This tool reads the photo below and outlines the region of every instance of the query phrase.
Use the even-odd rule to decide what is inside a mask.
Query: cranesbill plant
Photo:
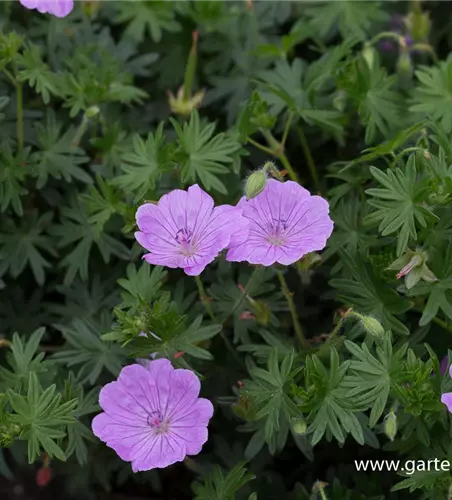
[[[451,397],[452,257],[451,37],[447,2],[311,1],[113,1],[13,0],[0,3],[0,498],[14,498],[20,485],[26,498],[142,498],[349,500],[445,500],[452,495]]]

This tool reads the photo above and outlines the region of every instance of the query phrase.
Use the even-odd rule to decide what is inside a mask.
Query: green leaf
[[[397,256],[402,255],[412,239],[417,240],[416,226],[423,228],[427,227],[427,222],[436,217],[429,209],[422,205],[427,197],[429,189],[427,181],[418,176],[415,161],[415,155],[411,154],[404,169],[398,168],[393,171],[388,169],[385,173],[374,167],[370,167],[371,174],[384,188],[373,188],[366,190],[367,194],[373,197],[368,204],[378,209],[366,218],[368,223],[379,222],[379,230],[383,236],[398,232],[397,251]]]
[[[92,183],[92,178],[86,171],[79,166],[87,162],[88,158],[81,149],[72,145],[72,142],[75,136],[75,130],[71,128],[62,134],[61,131],[62,126],[56,122],[55,113],[50,109],[47,114],[47,121],[45,126],[39,123],[36,124],[39,151],[31,155],[30,161],[33,165],[33,172],[37,179],[36,188],[40,189],[46,185],[50,176],[58,180],[63,179],[67,182],[70,182],[75,179],[85,183]]]
[[[347,274],[345,278],[331,280],[330,284],[339,291],[339,295],[346,304],[354,306],[357,310],[364,314],[369,315],[380,321],[386,329],[392,329],[396,332],[405,335],[409,334],[405,324],[395,316],[405,313],[413,304],[398,294],[371,265],[361,252],[352,257],[347,251],[341,251],[341,259]]]
[[[119,279],[118,283],[124,290],[121,295],[123,301],[120,307],[134,307],[140,297],[148,303],[155,298],[160,290],[168,273],[160,266],[151,266],[146,263],[142,263],[138,268],[133,264],[129,264],[126,271],[127,277]]]
[[[118,376],[121,369],[125,354],[118,345],[102,341],[98,325],[92,321],[82,321],[76,317],[69,326],[55,325],[61,332],[67,343],[67,345],[53,356],[56,361],[70,367],[75,366],[79,366],[78,379],[82,383],[88,382],[93,386],[105,369],[114,377]]]
[[[247,472],[244,467],[244,463],[239,463],[225,475],[219,467],[217,466],[213,472],[208,474],[203,484],[198,482],[193,484],[194,500],[235,500],[237,492],[247,483],[255,478],[255,476]]]
[[[9,224],[4,224],[4,229],[9,232],[0,233],[0,276],[8,271],[12,277],[16,277],[20,275],[28,265],[31,269],[37,283],[41,285],[45,282],[45,268],[51,268],[51,263],[41,255],[41,250],[54,257],[57,257],[52,240],[44,234],[49,225],[53,215],[51,212],[43,213],[38,219],[38,211],[32,211],[29,217],[24,217],[21,221],[21,226],[16,227],[12,220],[8,220]]]
[[[439,124],[446,134],[450,133],[452,129],[452,112],[449,104],[452,97],[452,57],[449,55],[446,61],[440,61],[438,65],[430,67],[424,66],[420,67],[415,73],[418,80],[419,84],[414,87],[413,93],[412,104],[409,109],[411,112],[420,113],[430,118]]]
[[[127,193],[133,192],[135,201],[141,201],[145,195],[153,190],[158,177],[173,165],[172,156],[172,146],[165,144],[165,137],[163,131],[163,123],[161,123],[154,134],[149,134],[145,142],[137,135],[133,136],[132,144],[131,148],[123,153],[121,159],[121,168],[124,173],[117,178],[113,179],[112,184],[118,186]]]
[[[92,247],[95,243],[102,256],[104,262],[108,263],[113,255],[123,259],[128,259],[130,255],[129,249],[120,241],[116,238],[104,232],[99,234],[97,228],[92,225],[84,206],[78,201],[73,201],[71,205],[62,207],[61,211],[62,215],[62,223],[51,227],[49,231],[52,235],[56,236],[58,240],[57,246],[62,248],[73,244],[77,242],[76,246],[60,261],[60,265],[67,268],[63,284],[68,285],[72,283],[77,274],[85,281],[88,277],[88,264]]]
[[[224,133],[214,135],[215,123],[202,123],[197,110],[191,114],[189,121],[182,126],[174,120],[171,121],[179,139],[179,148],[176,154],[182,167],[182,182],[187,183],[193,183],[199,180],[207,190],[214,189],[223,194],[227,193],[225,186],[218,176],[226,174],[230,170],[224,165],[232,163],[233,159],[232,154],[240,149],[240,144]]]
[[[0,153],[0,212],[4,212],[11,206],[15,213],[20,216],[23,214],[23,210],[21,196],[28,193],[23,184],[23,182],[30,171],[27,165],[27,160],[30,152],[30,148],[26,148],[21,152],[14,154],[8,144],[3,144]]]
[[[338,30],[344,39],[354,36],[360,40],[366,40],[371,29],[376,24],[384,21],[388,18],[388,14],[382,9],[381,2],[377,1],[368,1],[364,3],[349,1],[337,1],[333,2],[318,0],[319,1],[307,3],[307,7],[305,13],[314,32],[323,38],[328,38]]]
[[[118,12],[115,20],[118,24],[126,23],[128,24],[124,34],[138,42],[142,42],[148,33],[154,42],[159,42],[164,31],[173,32],[179,31],[180,27],[179,23],[174,20],[175,13],[174,2],[160,1],[156,1],[151,4],[144,1],[138,1],[127,3],[118,3],[115,7]]]
[[[29,43],[23,52],[24,53],[18,55],[17,61],[20,67],[18,74],[18,80],[22,82],[27,82],[38,94],[42,95],[42,98],[45,105],[49,104],[51,96],[58,95],[58,87],[55,79],[55,75],[50,69],[48,65],[42,61],[40,48],[36,45]]]
[[[54,441],[65,436],[66,425],[74,423],[74,411],[78,401],[75,399],[62,403],[60,394],[55,394],[56,386],[52,385],[43,391],[35,373],[30,371],[27,396],[23,396],[13,391],[8,392],[9,399],[14,412],[11,416],[11,420],[22,428],[22,437],[28,440],[28,462],[33,463],[40,455],[41,449],[48,454],[51,458],[55,457],[64,461],[65,455],[61,448]]]
[[[269,444],[279,430],[283,419],[287,423],[294,417],[300,417],[301,414],[289,395],[289,386],[296,371],[292,370],[294,355],[293,351],[283,359],[281,365],[278,364],[278,352],[273,348],[268,359],[268,366],[267,370],[258,367],[254,367],[249,371],[253,380],[245,382],[244,394],[250,398],[258,409],[256,420],[263,420],[265,441]]]
[[[346,377],[345,381],[350,390],[349,395],[350,398],[371,409],[369,424],[370,427],[374,427],[384,412],[388,399],[391,390],[392,380],[396,381],[402,370],[403,364],[403,359],[408,345],[406,344],[394,354],[390,338],[384,339],[382,348],[377,348],[377,357],[373,356],[370,352],[366,344],[364,344],[360,347],[346,339],[345,346],[353,356],[353,360],[350,366],[350,370],[353,374]]]
[[[301,408],[305,411],[311,411],[310,416],[312,420],[307,432],[312,435],[311,442],[313,446],[319,442],[326,432],[330,432],[338,442],[343,443],[349,432],[358,443],[364,444],[363,429],[355,413],[362,411],[364,407],[358,401],[348,398],[348,390],[344,380],[350,365],[350,360],[340,364],[337,350],[332,348],[330,352],[330,368],[329,373],[317,356],[309,356],[306,360],[305,378],[306,382],[306,390],[300,390],[298,395],[301,401]]]

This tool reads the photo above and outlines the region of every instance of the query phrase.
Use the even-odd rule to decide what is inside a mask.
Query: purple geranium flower
[[[49,13],[54,15],[60,18],[67,16],[73,9],[74,5],[74,0],[19,0],[21,4],[25,7],[29,9],[35,9],[42,13]]]
[[[451,412],[452,414],[452,392],[448,392],[450,393],[446,393],[442,394],[441,398],[441,402],[446,405],[450,413]],[[452,378],[452,365],[449,369],[449,374]],[[443,368],[443,363],[441,363],[441,364]],[[446,360],[447,363],[447,358],[445,358]]]
[[[186,191],[176,189],[163,196],[157,205],[149,203],[140,206],[136,214],[136,219],[140,232],[136,232],[135,236],[139,244],[151,252],[142,257],[150,264],[161,265],[171,268],[183,268],[186,274],[196,276],[200,274],[208,264],[212,262],[222,250],[228,246],[232,235],[238,231],[247,235],[248,227],[248,222],[242,215],[242,209],[228,205],[219,206],[214,209],[214,200],[197,185],[193,185]]]
[[[116,452],[122,460],[132,462],[132,468],[134,472],[150,470],[156,468],[163,468],[183,460],[186,455],[197,455],[208,438],[208,423],[213,414],[213,407],[210,401],[199,397],[200,381],[192,371],[184,369],[174,369],[168,359],[159,359],[150,362],[149,369],[137,364],[124,367],[117,381],[108,384],[100,390],[99,403],[104,411],[93,419],[92,426],[94,434]]]
[[[243,209],[243,216],[249,220],[249,234],[242,234],[238,233],[232,237],[226,259],[230,261],[246,261],[252,264],[260,264],[267,266],[277,263],[289,265],[297,261],[306,254],[323,249],[333,229],[333,222],[329,216],[329,207],[326,200],[318,196],[311,196],[308,191],[295,182],[289,181],[283,183],[271,178],[262,193],[247,201],[245,197],[241,199],[238,205]]]

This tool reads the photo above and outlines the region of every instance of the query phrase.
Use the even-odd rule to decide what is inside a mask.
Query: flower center
[[[150,427],[157,433],[163,433],[167,432],[169,428],[169,421],[164,419],[162,414],[159,410],[155,410],[148,415],[147,422]]]
[[[272,245],[279,246],[284,244],[286,235],[287,226],[287,222],[283,219],[279,219],[273,218],[273,221],[269,227],[269,231],[267,239]]]
[[[196,249],[192,242],[193,233],[189,230],[184,227],[177,231],[175,237],[176,241],[180,244],[180,251],[181,255],[188,256],[192,256],[196,253]]]

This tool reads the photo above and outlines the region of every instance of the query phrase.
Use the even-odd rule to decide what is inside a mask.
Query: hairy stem
[[[199,276],[195,276],[195,280],[198,288],[198,291],[200,299],[203,304],[206,311],[212,321],[216,321],[216,319],[211,305],[203,284],[200,277]]]
[[[309,344],[306,339],[299,321],[297,313],[295,307],[292,294],[289,289],[287,285],[286,281],[282,272],[278,268],[277,272],[278,278],[280,282],[282,290],[288,304],[292,320],[296,335],[300,345],[304,349],[309,349]]]
[[[314,160],[305,135],[301,126],[300,125],[297,129],[298,134],[303,152],[305,157],[315,186],[317,191],[321,194],[321,189],[320,182],[318,174]]]
[[[222,322],[224,324],[230,316],[232,316],[235,311],[241,306],[248,295],[249,292],[256,279],[259,275],[262,268],[260,267],[255,267],[240,297],[234,304],[232,308]]]
[[[19,153],[22,151],[24,143],[24,138],[23,115],[23,87],[21,83],[16,83],[16,96],[17,130],[18,152]]]

